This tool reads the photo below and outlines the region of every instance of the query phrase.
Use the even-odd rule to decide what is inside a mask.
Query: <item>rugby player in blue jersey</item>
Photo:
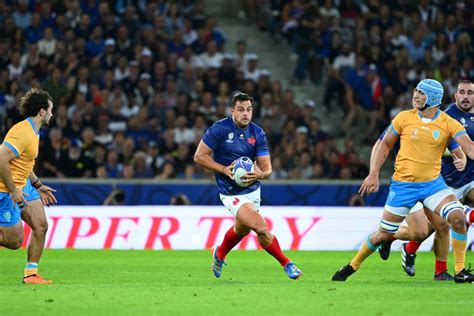
[[[212,253],[213,257],[212,270],[216,277],[220,277],[227,253],[241,241],[250,231],[254,231],[262,248],[278,260],[289,278],[297,280],[303,273],[283,253],[276,237],[270,232],[264,219],[258,212],[261,200],[260,193],[261,180],[266,178],[272,173],[271,159],[266,136],[262,128],[251,122],[253,108],[252,104],[253,98],[244,93],[238,93],[233,96],[231,103],[231,117],[219,120],[208,129],[199,144],[194,157],[194,161],[201,166],[214,172],[222,203],[235,218],[235,224],[227,231],[221,244],[214,247]],[[234,161],[243,156],[249,157],[252,161],[256,161],[254,171],[248,173],[242,178],[248,186],[244,187],[239,186],[233,181],[232,176]]]
[[[406,221],[408,225],[402,226],[393,239],[412,240],[402,246],[402,267],[409,276],[415,276],[415,263],[416,253],[422,242],[436,230],[434,249],[436,258],[434,280],[452,280],[453,278],[447,271],[447,259],[449,251],[449,225],[427,210],[420,212],[423,208],[422,203],[417,203],[411,210]],[[454,156],[445,156],[442,161],[441,174],[445,181],[453,190],[457,198],[466,205],[466,219],[468,224],[472,224],[474,220],[474,214],[471,209],[474,198],[474,162],[468,158],[466,163],[462,163],[463,154],[456,142],[451,141],[448,147],[452,152]],[[459,81],[455,95],[455,102],[444,111],[464,126],[469,137],[474,138],[474,84],[467,80]],[[381,258],[385,260],[389,257],[391,241],[380,247],[379,251]],[[374,145],[374,149],[379,144],[380,140]]]

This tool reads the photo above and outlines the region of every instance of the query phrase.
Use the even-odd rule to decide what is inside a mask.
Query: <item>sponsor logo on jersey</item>
[[[436,141],[440,136],[440,131],[436,130],[435,129],[432,133],[432,135]]]

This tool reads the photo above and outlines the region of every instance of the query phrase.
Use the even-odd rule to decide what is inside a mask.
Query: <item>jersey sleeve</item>
[[[389,125],[380,135],[378,139],[380,140],[384,140],[383,139],[388,130],[390,129],[391,125]]]
[[[405,112],[399,112],[392,121],[390,127],[388,127],[392,129],[393,133],[394,132],[398,135],[400,135],[402,133],[405,121]]]
[[[25,151],[28,145],[28,138],[22,135],[21,129],[18,125],[11,128],[5,137],[4,142],[3,140],[3,145],[7,146],[14,154],[18,157]]]
[[[449,118],[447,122],[448,124],[448,131],[452,139],[456,139],[459,136],[467,133],[463,125],[456,120],[450,117]]]
[[[451,151],[461,146],[455,141],[454,140],[450,140],[447,146],[447,148]]]
[[[215,150],[221,142],[222,136],[224,133],[224,128],[218,124],[216,123],[207,129],[203,137],[203,142],[209,147],[213,150]]]
[[[267,138],[265,133],[262,129],[258,135],[258,136],[256,144],[257,145],[256,149],[257,153],[257,157],[260,156],[269,156],[270,154]]]

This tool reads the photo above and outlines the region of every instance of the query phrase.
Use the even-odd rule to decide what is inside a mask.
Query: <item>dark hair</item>
[[[459,89],[459,85],[462,84],[472,84],[474,83],[470,80],[468,79],[464,79],[459,81],[458,81],[457,85],[457,89]]]
[[[20,100],[19,105],[18,105],[20,113],[26,117],[36,116],[41,109],[47,110],[49,106],[49,101],[52,101],[52,98],[49,93],[43,90],[33,88],[28,91]]]
[[[246,93],[238,92],[233,95],[231,103],[232,107],[234,107],[235,106],[237,102],[248,101],[252,102],[254,99]]]

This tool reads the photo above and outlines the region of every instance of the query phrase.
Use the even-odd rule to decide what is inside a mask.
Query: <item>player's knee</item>
[[[375,246],[378,246],[385,242],[389,241],[393,235],[394,234],[392,234],[381,229],[378,230],[370,235],[370,239],[371,243]]]
[[[436,223],[435,230],[436,232],[440,233],[444,233],[448,234],[451,226],[450,225],[447,221],[439,221]]]
[[[46,235],[47,232],[49,227],[47,221],[43,221],[45,222],[42,222],[37,225],[34,226],[36,227],[32,227],[32,230],[34,234],[43,235],[43,236]]]
[[[22,236],[17,238],[15,238],[8,240],[6,240],[3,246],[9,249],[14,250],[18,249],[22,246],[23,240]]]
[[[453,229],[454,230],[458,232],[464,232],[466,229],[466,221],[464,213],[461,211],[457,211],[451,213],[448,219]]]
[[[267,224],[264,222],[260,223],[258,223],[258,224],[254,226],[253,230],[256,234],[261,235],[265,235],[269,234],[269,232]]]

